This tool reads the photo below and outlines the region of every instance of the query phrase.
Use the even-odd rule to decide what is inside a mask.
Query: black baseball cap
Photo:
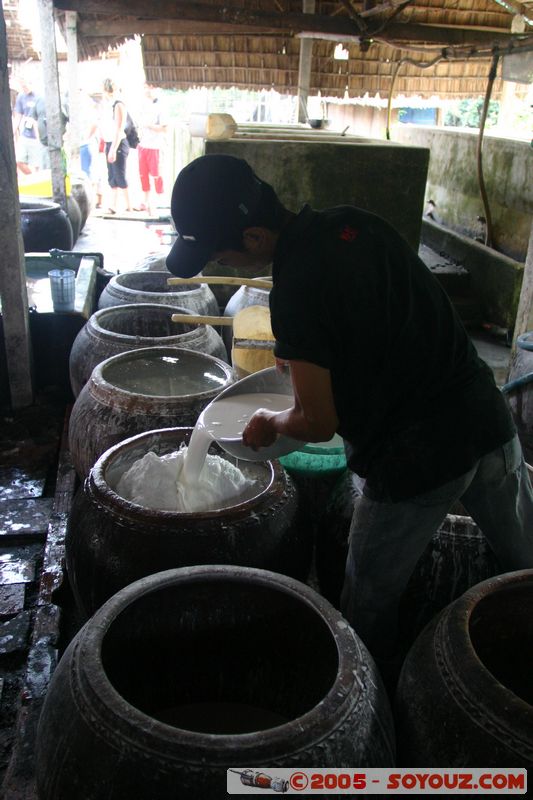
[[[166,260],[169,271],[181,277],[192,277],[198,274],[210,259],[221,243],[238,237],[245,228],[260,204],[263,183],[245,160],[230,155],[212,154],[197,158],[181,170],[176,179],[171,197],[171,213],[178,236]]]

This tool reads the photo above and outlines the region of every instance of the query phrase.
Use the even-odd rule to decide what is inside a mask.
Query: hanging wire
[[[478,182],[486,221],[485,246],[493,247],[493,229],[491,211],[483,175],[482,154],[484,131],[487,118],[493,85],[496,78],[500,52],[493,54],[479,127],[479,133],[477,145],[477,170]],[[390,140],[392,101],[396,80],[402,66],[407,63],[422,69],[426,69],[434,66],[441,61],[448,60],[443,49],[440,55],[427,63],[406,57],[395,63],[391,79],[391,83],[388,97],[387,112],[386,139]]]
[[[493,85],[496,77],[499,58],[499,54],[495,54],[492,60],[479,127],[479,133],[477,145],[477,169],[478,181],[484,210],[484,214],[486,221],[485,245],[489,247],[493,247],[493,228],[490,207],[485,185],[483,173],[482,158],[482,153],[484,130],[488,112]]]
[[[440,48],[438,55],[430,61],[422,61],[406,57],[401,59],[395,63],[391,79],[391,83],[388,97],[387,112],[386,139],[390,140],[392,101],[396,79],[402,66],[407,63],[422,69],[431,68],[441,61],[486,59],[488,55],[492,55],[493,63],[490,74],[496,67],[500,56],[522,52],[531,52],[533,48],[533,42],[529,36],[516,45],[513,41],[504,47],[496,46],[490,50],[471,47],[449,47]],[[375,42],[383,44],[400,49],[410,49],[400,44],[376,38]],[[428,48],[419,50],[430,54],[434,51]],[[494,78],[489,81],[488,89],[492,90]]]
[[[420,61],[406,57],[401,59],[395,63],[394,69],[392,75],[390,88],[388,97],[387,110],[386,140],[390,140],[391,113],[392,107],[392,100],[396,79],[401,67],[407,63],[422,69],[430,68],[441,61],[448,60],[441,54],[431,61],[427,62]]]

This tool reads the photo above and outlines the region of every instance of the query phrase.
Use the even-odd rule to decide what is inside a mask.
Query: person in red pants
[[[158,88],[149,83],[145,83],[145,102],[141,116],[140,141],[137,149],[140,179],[144,200],[138,210],[145,211],[152,215],[154,214],[156,205],[154,195],[161,196],[164,190],[163,179],[160,173],[161,161],[161,152],[165,144],[168,122]]]

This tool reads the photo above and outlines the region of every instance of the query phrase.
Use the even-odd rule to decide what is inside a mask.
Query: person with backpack
[[[39,142],[40,142],[40,168],[45,169],[50,169],[50,157],[48,147],[48,133],[46,107],[44,97],[38,95],[31,113],[36,122]],[[61,135],[63,139],[69,119],[67,109],[62,106],[60,112]]]
[[[108,183],[111,190],[111,199],[109,204],[108,213],[115,215],[117,211],[118,194],[120,190],[124,198],[126,211],[132,211],[129,195],[128,183],[126,175],[127,161],[130,148],[126,134],[126,130],[128,123],[128,114],[127,109],[123,101],[117,97],[117,92],[114,82],[109,78],[104,81],[104,94],[106,105],[102,120],[102,137],[105,143],[105,151],[107,163]]]

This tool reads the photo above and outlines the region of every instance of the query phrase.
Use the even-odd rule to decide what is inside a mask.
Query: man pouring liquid
[[[209,155],[198,158],[181,171],[174,185],[171,208],[178,237],[166,261],[170,271],[185,278],[195,276],[210,259],[242,270],[273,264],[270,306],[276,357],[290,366],[295,399],[293,408],[277,413],[260,408],[252,417],[243,432],[244,443],[255,448],[271,444],[279,433],[308,442],[327,441],[337,431],[344,439],[349,467],[365,480],[364,492],[354,506],[341,609],[378,663],[385,677],[394,676],[402,656],[398,633],[398,603],[417,561],[453,504],[459,499],[483,532],[504,571],[533,567],[533,492],[511,414],[488,366],[480,358],[444,290],[400,234],[378,216],[347,205],[319,211],[305,205],[297,214],[285,208],[270,185],[258,178],[246,161],[227,155]]]

